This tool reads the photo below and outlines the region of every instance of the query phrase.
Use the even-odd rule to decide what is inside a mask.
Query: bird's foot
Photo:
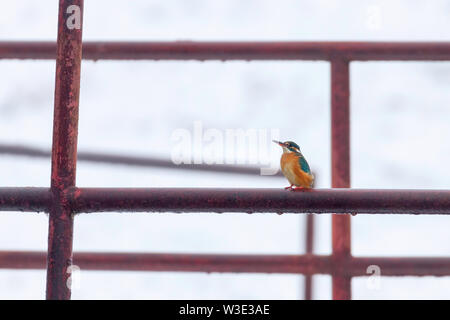
[[[293,185],[289,186],[284,188],[286,190],[293,190]]]
[[[297,186],[299,187],[294,187],[290,190],[295,191],[305,191],[310,189],[308,188],[303,187],[301,186]]]

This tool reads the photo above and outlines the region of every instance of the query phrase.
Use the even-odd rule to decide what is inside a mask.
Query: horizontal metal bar
[[[99,212],[103,211],[126,212],[134,211],[163,212],[242,212],[253,213],[262,212],[285,213],[343,213],[412,214],[450,214],[450,190],[386,190],[344,189],[317,189],[297,191],[289,191],[282,189],[223,189],[201,188],[144,188],[140,189],[118,188],[80,188],[72,190],[72,206],[75,212]]]
[[[225,173],[245,175],[261,176],[260,174],[261,170],[257,167],[219,164],[176,164],[169,159],[158,158],[154,157],[149,157],[127,156],[119,154],[88,152],[80,151],[76,154],[78,155],[77,160],[96,163],[104,163],[116,165],[122,165],[142,167],[155,167],[173,169],[179,169],[200,171],[209,172]],[[27,146],[0,144],[0,154],[5,154],[19,156],[23,156],[39,158],[50,158],[51,152],[49,151]],[[279,177],[283,175],[279,172],[275,175],[262,175],[262,177]]]
[[[37,212],[41,212],[43,211],[48,212],[48,209],[52,200],[52,194],[49,188],[23,187],[0,187],[0,211],[14,211]]]
[[[382,276],[426,276],[430,275],[439,276],[450,276],[450,257],[353,257],[347,263],[351,270],[351,276],[369,276],[373,274],[373,271],[368,272],[367,268],[370,266],[375,266],[379,267]]]
[[[157,254],[135,253],[74,253],[74,263],[82,269],[93,270],[136,271],[174,271],[197,272],[256,272],[269,273],[273,272],[282,273],[313,273],[317,270],[321,270],[326,273],[330,272],[330,264],[327,257],[268,255],[231,255],[199,254]],[[0,252],[0,268],[19,269],[38,269],[45,268],[46,252]]]
[[[322,60],[329,61],[338,57],[350,60],[368,61],[373,60],[413,60],[417,61],[440,60],[450,60],[450,42],[207,42],[178,41],[174,42],[83,42],[83,59],[94,60],[201,60]],[[56,45],[52,42],[0,42],[0,59],[55,59],[56,51]]]
[[[314,274],[332,274],[337,273],[349,276],[368,276],[372,274],[367,272],[367,268],[372,265],[380,266],[381,276],[450,276],[450,258],[434,257],[404,257],[400,258],[382,257],[353,257],[340,264],[336,264],[331,256],[315,255],[249,255],[227,254],[204,254],[132,253],[80,252],[74,254],[74,264],[84,270],[125,271],[160,271],[183,272],[263,273]],[[46,252],[4,251],[0,251],[0,269],[45,269]]]
[[[75,213],[106,212],[110,211],[117,212],[239,212],[255,213],[259,212],[276,213],[336,213],[381,214],[450,214],[450,190],[389,190],[351,189],[319,189],[292,191],[281,189],[239,189],[187,188],[71,188],[66,190],[66,197]],[[0,188],[0,211],[18,210],[23,211],[46,211],[51,199],[51,194],[47,188]]]

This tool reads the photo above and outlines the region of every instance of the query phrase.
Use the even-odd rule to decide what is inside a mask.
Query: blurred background
[[[205,129],[278,129],[282,140],[296,140],[319,179],[317,187],[330,187],[330,70],[327,62],[218,62],[84,61],[82,67],[78,150],[171,158],[173,132],[178,129],[192,130],[195,121],[200,121]],[[219,0],[215,1],[85,0],[83,37],[85,41],[220,40],[305,41],[450,41],[450,3],[444,0],[426,1],[321,1]],[[437,62],[352,62],[351,67],[351,144],[352,188],[397,188],[450,189],[450,64]],[[304,216],[263,214],[108,214],[79,215],[75,220],[74,251],[106,251],[137,252],[297,254],[304,251]],[[303,277],[290,275],[122,272],[81,271],[79,288],[73,288],[72,299],[302,299]],[[0,60],[0,144],[16,144],[45,149],[51,149],[55,61],[26,61]],[[358,215],[352,218],[352,251],[355,256],[450,256],[449,216]],[[284,179],[98,164],[79,161],[76,184],[83,187],[283,187],[288,185]],[[56,40],[58,1],[3,1],[0,10],[0,40]],[[371,290],[366,278],[353,278],[353,299],[450,299],[450,278],[414,277],[390,278],[381,278],[380,288]],[[45,214],[2,212],[0,216],[0,250],[47,250],[48,219]],[[0,154],[0,186],[50,186],[50,162],[46,159],[36,159]],[[0,299],[43,299],[45,290],[45,271],[0,270]],[[316,217],[315,253],[331,253],[331,215],[320,215]],[[331,299],[331,276],[314,276],[314,299]],[[267,140],[270,159],[280,157],[281,149]],[[235,156],[243,160],[256,156],[242,150]]]

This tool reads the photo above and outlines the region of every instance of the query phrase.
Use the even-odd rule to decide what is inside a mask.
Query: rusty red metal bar
[[[51,205],[52,195],[49,188],[25,187],[0,187],[0,211],[12,211],[35,212],[48,212]]]
[[[332,256],[312,255],[259,255],[215,254],[138,253],[84,252],[74,253],[73,262],[83,270],[130,271],[161,271],[184,272],[257,273],[283,273],[312,275],[317,274],[344,274],[350,277],[370,276],[366,268],[371,265],[376,265],[380,267],[382,276],[450,276],[450,258],[440,257],[353,257],[343,261],[341,265],[336,265]],[[46,265],[46,252],[6,251],[0,251],[0,269],[44,269]]]
[[[69,268],[72,264],[73,214],[72,209],[66,195],[68,188],[75,186],[76,176],[78,121],[80,79],[82,48],[82,24],[83,0],[60,0],[59,3],[55,94],[52,158],[51,187],[53,198],[49,213],[48,253],[47,260],[47,288],[46,295],[47,299],[56,299],[63,300],[70,299],[71,292],[67,281],[70,276]]]
[[[219,212],[306,213],[334,213],[345,214],[349,213],[368,214],[427,214],[431,215],[442,214],[450,214],[450,190],[389,190],[381,189],[377,190],[365,189],[315,189],[307,191],[287,191],[283,189],[262,189],[166,188],[68,188],[64,194],[65,204],[76,213],[105,212]],[[47,188],[0,188],[0,211],[47,211],[51,197]]]
[[[232,165],[218,164],[176,164],[172,161],[168,159],[149,157],[127,156],[119,154],[106,153],[86,152],[79,151],[77,154],[77,161],[83,161],[97,163],[103,163],[117,165],[121,165],[141,167],[155,167],[173,169],[193,170],[198,171],[224,173],[247,175],[257,175],[261,177],[278,177],[282,176],[281,171],[274,175],[261,175],[258,167]],[[47,158],[51,156],[51,152],[49,151],[27,146],[16,145],[0,144],[0,154],[4,154],[38,158]]]
[[[313,254],[314,244],[314,216],[313,214],[310,214],[306,215],[305,238],[305,251],[306,255],[311,255]],[[312,293],[313,288],[312,283],[312,275],[305,275],[305,280],[304,278],[305,283],[304,288],[304,299],[307,300],[312,300],[313,292]]]
[[[388,190],[320,189],[295,192],[277,189],[233,189],[193,188],[139,188],[135,189],[125,188],[78,188],[72,190],[74,202],[72,206],[75,212],[103,212],[107,211],[124,212],[150,211],[155,212],[165,211],[180,212],[267,212],[278,213],[282,212],[303,213],[340,213],[417,214],[450,214],[450,190],[428,190],[424,191],[416,190]]]
[[[332,151],[331,149],[332,185],[333,188],[350,188],[350,117],[349,98],[350,92],[349,65],[348,61],[340,57],[331,62],[331,139]],[[351,242],[350,215],[338,215],[334,214],[332,217],[332,252],[335,263],[340,264],[351,256]],[[341,300],[346,299],[351,299],[351,277],[335,274],[332,280],[332,293],[333,299]]]
[[[334,60],[337,56],[349,60],[369,61],[386,60],[399,60],[403,61],[410,60],[421,61],[450,60],[450,42],[444,42],[209,42],[178,41],[174,42],[84,42],[83,59],[96,60],[210,60],[320,60],[329,61]],[[0,42],[0,59],[55,59],[56,43],[48,42]]]

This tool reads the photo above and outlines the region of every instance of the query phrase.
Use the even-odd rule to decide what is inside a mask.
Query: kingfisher
[[[312,174],[308,163],[301,152],[299,146],[294,142],[290,141],[282,142],[274,140],[273,141],[283,148],[283,153],[280,162],[282,172],[289,182],[291,186],[284,188],[287,190],[308,189],[312,188],[314,180],[314,175]]]

